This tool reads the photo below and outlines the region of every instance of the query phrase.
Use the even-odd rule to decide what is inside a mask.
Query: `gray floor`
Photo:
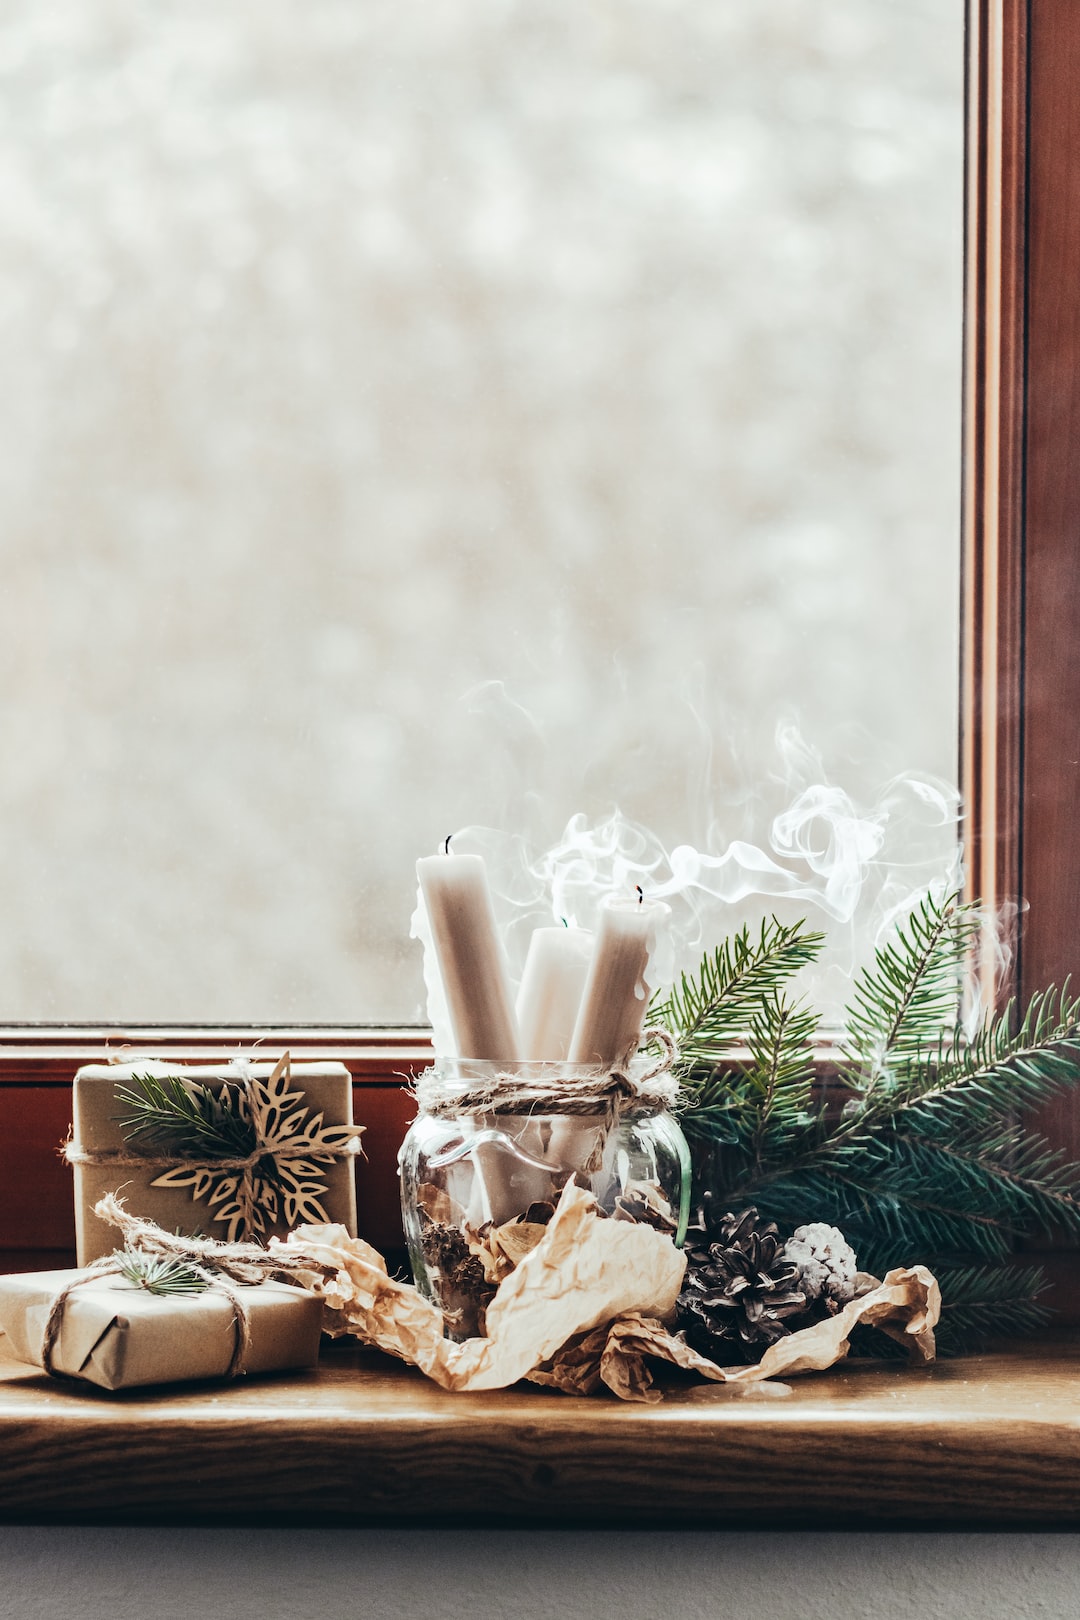
[[[284,1620],[303,1615],[328,1620],[375,1616],[385,1620],[625,1620],[893,1620],[914,1615],[923,1620],[1072,1620],[1080,1608],[1080,1535],[649,1534],[550,1532],[297,1531],[65,1530],[34,1528],[0,1530],[1,1620],[149,1620]]]

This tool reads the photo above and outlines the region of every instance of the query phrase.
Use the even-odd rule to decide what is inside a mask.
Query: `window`
[[[408,937],[413,859],[462,824],[502,825],[547,847],[576,810],[601,818],[615,804],[672,844],[767,843],[772,816],[825,773],[866,810],[898,771],[926,774],[955,790],[962,257],[962,10],[959,2],[840,0],[813,21],[796,0],[633,0],[393,7],[331,0],[144,6],[133,0],[19,0],[7,9],[6,400],[7,482],[0,491],[8,785],[0,820],[0,888],[10,925],[0,940],[0,1006],[14,1021],[422,1021],[418,952]],[[924,847],[886,850],[882,863],[918,859],[909,886],[947,863],[956,830],[911,799],[889,825],[914,824]],[[823,763],[773,737],[790,710]],[[790,847],[781,858],[820,889],[823,879]]]
[[[92,103],[96,133],[60,192],[39,192],[17,168],[8,170],[21,236],[11,252],[18,276],[8,280],[10,324],[21,297],[51,298],[50,357],[38,356],[23,335],[15,334],[21,364],[8,391],[9,425],[20,452],[7,461],[7,510],[20,510],[24,527],[4,528],[5,568],[17,589],[5,593],[5,654],[12,674],[81,702],[77,689],[86,679],[126,702],[125,687],[136,679],[105,672],[84,632],[88,619],[102,647],[135,646],[146,678],[137,686],[135,742],[76,725],[50,735],[29,710],[17,725],[5,709],[11,765],[8,792],[16,801],[36,782],[37,801],[50,814],[75,821],[68,852],[50,835],[48,865],[21,845],[22,864],[11,868],[25,885],[18,931],[8,903],[5,972],[11,1017],[258,1017],[255,1001],[226,1013],[215,1003],[202,1014],[177,1004],[63,1002],[65,994],[93,988],[78,964],[102,960],[108,985],[122,985],[127,963],[146,958],[155,986],[167,985],[174,962],[199,950],[207,983],[251,957],[297,920],[341,944],[347,961],[356,914],[343,927],[332,882],[319,887],[310,878],[312,845],[348,837],[354,865],[339,885],[361,899],[361,909],[375,910],[387,895],[362,891],[365,851],[357,834],[359,797],[348,784],[323,794],[318,833],[305,838],[297,829],[317,798],[305,709],[296,692],[285,716],[238,701],[229,683],[205,680],[207,655],[227,643],[239,653],[231,680],[246,691],[267,691],[270,674],[284,659],[301,695],[319,684],[364,685],[346,638],[308,639],[302,666],[295,663],[303,605],[293,601],[287,579],[270,574],[252,594],[239,585],[227,543],[233,508],[204,510],[225,526],[212,531],[225,572],[216,591],[201,585],[198,561],[208,550],[205,526],[190,520],[203,487],[222,480],[236,457],[245,475],[234,486],[245,534],[283,522],[296,548],[328,556],[328,536],[340,520],[343,482],[318,473],[324,447],[312,424],[320,371],[338,338],[329,324],[320,343],[300,347],[310,369],[294,368],[298,405],[285,387],[288,332],[267,374],[258,373],[245,325],[215,390],[229,427],[216,460],[194,454],[201,428],[185,395],[164,386],[163,356],[178,360],[175,376],[189,386],[205,356],[219,296],[202,279],[200,217],[192,216],[187,260],[181,253],[169,269],[173,302],[141,312],[117,306],[115,318],[122,334],[144,317],[149,335],[174,330],[186,340],[176,346],[162,340],[155,361],[125,350],[131,374],[102,379],[98,404],[132,383],[126,417],[129,430],[93,438],[101,422],[75,385],[78,345],[113,318],[99,277],[83,286],[85,337],[72,336],[63,273],[82,241],[79,235],[96,163],[113,188],[117,238],[136,265],[138,243],[149,237],[152,210],[166,208],[153,175],[133,173],[138,146],[118,136],[105,163],[95,143],[159,106],[170,109],[169,140],[207,142],[193,87],[212,79],[228,102],[258,68],[274,86],[291,7],[260,8],[266,49],[252,63],[231,34],[223,47],[211,7],[197,14],[189,62],[171,75],[160,52],[138,48],[136,8],[109,8],[109,34],[95,34],[90,7],[22,6],[10,31],[5,71],[26,73],[19,127],[38,119],[34,135],[20,136],[24,155],[38,139],[46,179],[62,169],[50,144],[82,120],[86,128],[87,63],[100,64],[116,44],[140,69],[107,77]],[[1080,570],[1075,547],[1080,532],[1080,465],[1074,454],[1075,422],[1080,415],[1080,215],[1070,206],[1080,180],[1080,20],[1069,0],[1042,0],[1037,9],[1018,0],[972,0],[968,10],[964,704],[962,705],[971,884],[989,897],[1022,894],[1030,901],[1013,977],[1025,990],[1075,969],[1080,934],[1080,858],[1074,836],[1078,792],[1074,715],[1080,711]],[[50,1155],[58,1129],[41,1126],[47,1096],[61,1094],[86,1037],[13,1029],[0,1068],[0,1102],[17,1129],[0,1134],[0,1155],[19,1140],[16,1190],[47,1200],[67,1196]],[[90,872],[97,889],[66,915],[48,897],[65,891],[65,875],[87,869],[86,851],[132,846],[148,849],[164,872],[171,863],[181,875],[199,873],[187,918],[196,946],[180,948],[161,919],[160,890],[150,879],[119,895],[100,872]],[[183,798],[192,832],[182,848],[154,819],[157,785],[169,778],[162,741],[202,706],[228,716],[258,741],[260,770],[240,768],[222,726],[213,732],[213,747],[196,743],[201,772],[176,772],[176,794]],[[78,551],[79,591],[65,598],[64,530],[125,537],[136,559],[163,536],[184,540],[168,549],[170,569],[159,590],[140,584],[139,612],[126,617],[112,579],[123,575],[123,559],[112,558],[114,577]],[[432,761],[408,801],[386,793],[378,730],[359,728],[349,746],[371,766],[372,827],[385,829],[426,793],[434,805],[441,773],[457,769],[467,783],[470,762],[450,749]],[[815,19],[815,29],[838,27],[837,19],[858,17],[867,30],[897,22],[896,49],[883,53],[903,83],[901,34],[944,25],[944,7],[831,7],[828,17]],[[212,848],[205,827],[214,818],[216,783],[237,780],[233,848],[254,853],[271,882],[253,882],[250,866],[229,907],[228,849]],[[210,281],[251,274],[260,247],[218,203]],[[351,1060],[359,1079],[384,1082],[388,1094],[410,1048],[390,1036],[353,1041]],[[276,132],[257,111],[238,121],[264,166],[268,195],[294,196],[300,182],[274,159]],[[312,47],[345,60],[356,8],[309,7]],[[394,620],[418,643],[430,636],[421,570],[413,569],[392,602]],[[314,1005],[298,996],[295,957],[275,956],[277,977],[265,978],[275,1018],[299,1017]],[[177,475],[173,502],[161,500],[162,472],[149,449],[153,426],[173,414],[183,425],[175,449]],[[32,589],[18,585],[15,552],[42,535],[51,512],[59,539],[46,556],[48,570]],[[39,402],[43,378],[60,377],[68,439],[45,453]],[[279,427],[271,461],[255,458],[241,407],[257,395]],[[304,255],[285,253],[265,297],[299,309],[304,294]],[[707,8],[709,19],[727,15],[732,27],[777,29],[801,7]],[[553,11],[531,8],[532,54],[552,54],[564,43]],[[585,487],[604,511],[623,488],[616,474],[636,457],[612,452],[606,482]],[[285,785],[285,835],[265,837],[263,811],[274,782]],[[320,170],[311,196],[324,199],[317,242],[328,242],[340,223],[326,202],[328,176]],[[108,503],[133,486],[140,492],[128,529],[111,523]],[[94,772],[119,785],[111,816],[92,809]],[[40,1224],[4,1218],[2,1241],[42,1243]],[[283,468],[293,468],[309,499],[279,512]],[[209,198],[227,191],[228,174],[215,175],[216,152],[203,149],[200,160]],[[161,674],[173,634],[184,656],[179,696]],[[1080,1121],[1061,1114],[1050,1124],[1061,1144],[1080,1154]],[[68,959],[77,965],[67,979],[47,957],[57,934],[77,942]],[[23,260],[50,241],[57,257],[50,274],[25,275]],[[37,1003],[11,989],[28,961],[45,989]],[[66,75],[42,95],[33,64],[63,59]],[[662,613],[646,621],[661,652],[681,643]],[[455,533],[477,537],[499,502],[480,504]],[[327,128],[320,107],[312,103],[298,123],[306,138],[320,139]],[[368,455],[357,409],[342,428],[352,455]],[[424,511],[409,505],[407,479],[395,510],[405,527],[426,522]],[[498,484],[498,500],[512,497],[526,510],[527,479]],[[422,717],[427,737],[443,736],[441,700]],[[102,946],[117,917],[131,918],[130,933],[114,937],[112,962]],[[890,166],[871,132],[865,173]],[[221,916],[242,917],[248,926],[222,946]],[[818,667],[821,638],[807,637],[800,668]],[[364,376],[364,354],[347,351],[345,379]],[[611,97],[606,116],[629,117],[634,98]],[[402,412],[395,418],[401,462],[411,429]],[[41,511],[25,493],[45,465]],[[453,456],[429,423],[429,455]],[[391,255],[395,239],[390,225],[373,240]],[[497,101],[504,79],[494,71],[483,82]],[[643,568],[639,594],[655,586],[655,568]],[[643,433],[635,443],[646,464],[654,448]],[[181,27],[181,11],[161,13],[164,27]],[[430,58],[437,69],[446,38],[431,42]],[[85,469],[95,473],[94,496],[83,493]],[[310,986],[324,990],[328,977],[316,967]],[[477,551],[465,587],[481,577]],[[24,1151],[33,1120],[36,1159]],[[732,616],[720,606],[717,639]],[[251,323],[266,318],[256,307],[244,313]],[[709,578],[709,590],[723,590],[724,578]],[[85,649],[63,666],[71,645]]]

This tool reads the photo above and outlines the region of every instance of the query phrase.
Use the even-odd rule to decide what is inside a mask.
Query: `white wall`
[[[293,1620],[414,1620],[778,1620],[977,1620],[1074,1620],[1080,1612],[1080,1535],[881,1535],[582,1532],[220,1531],[0,1528],[0,1620]]]

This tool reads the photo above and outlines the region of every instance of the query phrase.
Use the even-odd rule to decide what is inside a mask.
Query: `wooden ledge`
[[[332,1346],[318,1372],[223,1387],[204,1385],[170,1394],[107,1395],[64,1385],[0,1359],[0,1517],[8,1522],[348,1524],[395,1521],[730,1526],[924,1526],[1064,1527],[1080,1525],[1080,1347],[1058,1345],[949,1362],[914,1370],[894,1364],[852,1364],[832,1373],[794,1380],[788,1398],[733,1396],[717,1386],[689,1386],[651,1407],[559,1396],[524,1386],[494,1393],[452,1397],[379,1353]]]

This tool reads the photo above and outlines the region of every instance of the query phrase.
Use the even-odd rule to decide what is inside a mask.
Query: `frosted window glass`
[[[354,0],[6,0],[0,20],[0,665],[0,1015],[9,1019],[392,1021],[422,1018],[419,954],[408,938],[415,856],[458,825],[482,823],[552,839],[575,810],[599,818],[615,804],[670,843],[762,837],[782,797],[774,732],[791,715],[859,805],[898,769],[955,780],[960,408],[963,5],[955,0]]]

